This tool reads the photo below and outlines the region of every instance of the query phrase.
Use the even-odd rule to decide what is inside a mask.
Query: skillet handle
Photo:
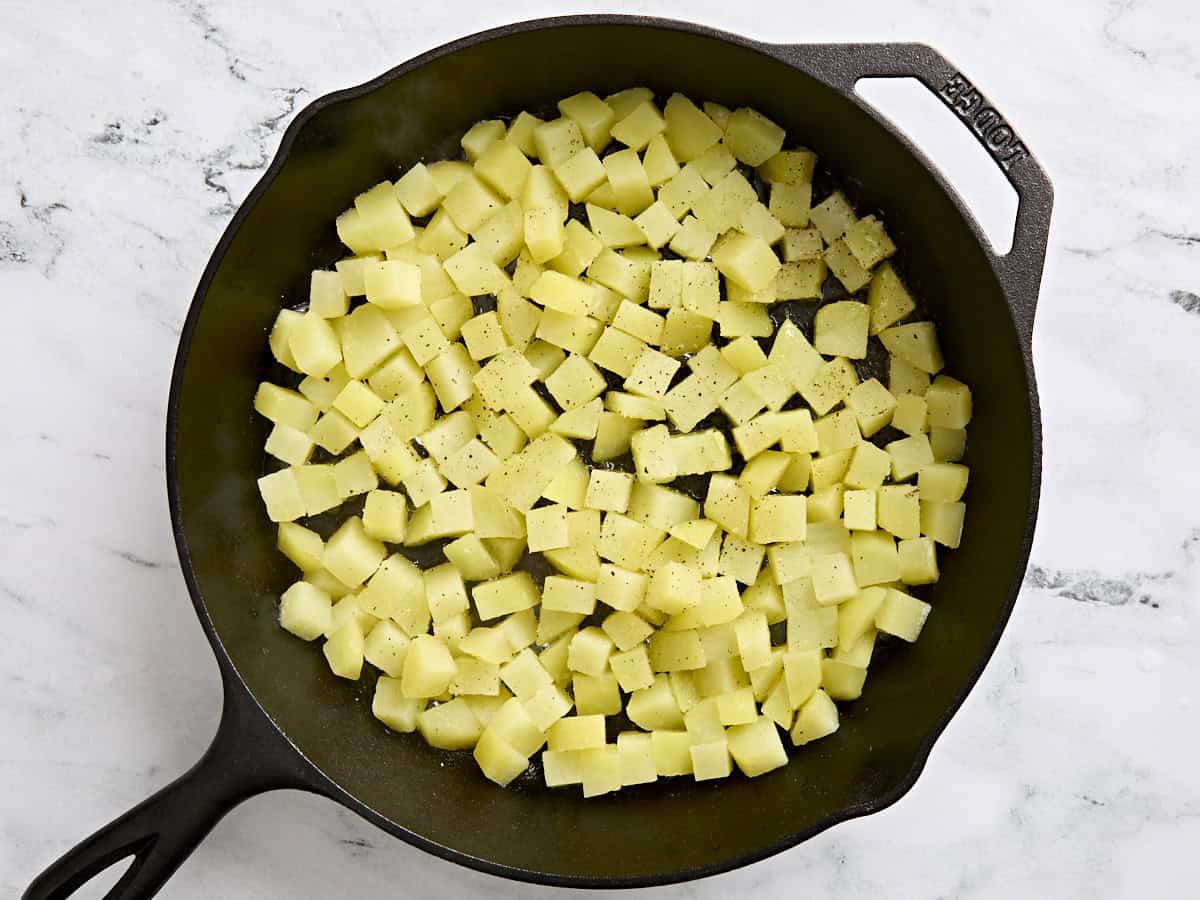
[[[982,242],[1007,296],[1011,299],[1013,317],[1026,350],[1031,347],[1034,316],[1046,252],[1054,192],[1047,174],[1007,120],[976,86],[942,55],[927,45],[911,43],[772,45],[767,49],[792,65],[835,88],[860,105],[870,108],[855,92],[855,84],[864,77],[911,77],[919,81],[951,110],[988,153],[1016,191],[1019,198],[1012,249],[1005,255],[995,253],[986,242]]]
[[[59,900],[70,896],[107,867],[131,856],[135,859],[106,897],[110,900],[143,900],[154,895],[227,811],[252,795],[279,788],[314,788],[311,771],[301,756],[286,742],[246,694],[232,695],[228,688],[217,735],[202,758],[184,775],[72,848],[37,877],[23,894],[24,900]]]

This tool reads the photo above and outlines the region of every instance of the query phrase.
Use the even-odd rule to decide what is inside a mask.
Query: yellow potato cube
[[[541,597],[529,574],[522,571],[492,581],[474,585],[471,592],[479,618],[486,621],[525,609],[531,608],[540,603]]]
[[[670,240],[669,249],[688,260],[703,261],[708,255],[717,239],[717,232],[694,216],[688,215],[683,218],[678,230]]]
[[[397,678],[401,676],[410,641],[408,637],[393,621],[381,620],[374,624],[366,635],[363,646],[363,658],[389,676]]]
[[[343,583],[352,588],[359,586],[378,569],[387,554],[384,544],[366,535],[361,518],[353,516],[347,519],[327,541],[323,561],[325,568]]]
[[[916,474],[926,465],[935,462],[929,439],[925,434],[919,434],[891,442],[884,447],[891,458],[892,476],[895,481],[904,481]]]
[[[607,175],[604,165],[591,147],[584,147],[569,158],[551,166],[554,174],[572,202],[581,202],[598,187],[605,182]]]
[[[323,377],[342,361],[342,348],[337,334],[328,321],[314,312],[310,312],[299,319],[290,328],[288,339],[288,348],[297,368],[303,373],[316,377]]]
[[[568,547],[567,518],[567,507],[562,504],[552,504],[547,506],[531,509],[526,515],[527,540],[530,551],[537,552]]]
[[[526,711],[536,727],[543,730],[547,729],[569,712],[572,706],[572,700],[558,685],[551,683],[545,685],[530,697],[523,700]]]
[[[542,595],[542,609],[584,615],[589,615],[594,611],[596,602],[596,585],[592,582],[552,575],[546,577]]]
[[[933,427],[947,429],[964,429],[970,421],[972,414],[972,398],[969,388],[963,383],[946,375],[937,375],[923,397],[928,405],[929,424]]]
[[[867,215],[860,219],[847,229],[844,240],[854,257],[863,268],[869,269],[895,253],[896,247],[886,232],[882,223],[874,215]]]
[[[344,500],[374,490],[378,485],[378,478],[365,451],[360,451],[336,462],[332,467],[336,491],[340,499]]]
[[[507,199],[518,198],[533,167],[519,147],[507,141],[496,141],[486,148],[475,161],[474,170],[485,183]]]
[[[886,263],[878,267],[873,276],[868,293],[868,304],[870,308],[870,334],[875,335],[903,319],[915,309],[915,302],[890,264]],[[856,241],[850,248],[854,252]]]
[[[278,528],[277,545],[281,552],[303,572],[314,572],[321,569],[324,549],[324,542],[316,532],[291,522],[281,522]]]
[[[674,356],[697,352],[711,340],[712,320],[681,308],[672,308],[667,314],[663,335],[661,349],[664,353]]]
[[[498,577],[502,572],[499,562],[476,533],[464,535],[444,546],[443,552],[447,560],[457,568],[464,579],[471,581],[483,581]]]
[[[898,637],[909,642],[914,642],[919,636],[931,609],[930,605],[898,590],[889,588],[875,619],[875,625],[881,631]]]
[[[600,395],[608,385],[594,364],[585,357],[573,353],[543,382],[560,407],[568,410],[582,406]]]
[[[654,202],[654,195],[647,176],[636,151],[632,149],[627,149],[608,154],[602,162],[608,182],[613,188],[617,210],[624,215],[631,216],[636,215]]]
[[[728,575],[743,584],[753,584],[756,580],[765,555],[765,548],[759,544],[743,540],[735,535],[730,534],[725,536],[721,549],[717,572],[721,575]]]
[[[497,354],[508,346],[499,317],[494,310],[473,317],[462,324],[462,336],[469,354],[473,360],[482,360]]]
[[[876,492],[872,489],[865,490],[846,490],[843,497],[843,516],[846,528],[863,531],[873,531],[876,527]]]
[[[657,780],[657,771],[654,760],[652,736],[649,734],[627,730],[618,735],[617,746],[622,786],[649,783]]]
[[[446,259],[443,264],[446,273],[452,280],[456,288],[464,295],[471,296],[500,293],[507,284],[508,279],[505,273],[480,244],[472,242]]]
[[[922,534],[951,549],[957,548],[960,542],[965,515],[965,504],[958,502],[931,502],[921,501],[920,506],[920,530]]]
[[[827,248],[824,254],[824,260],[828,268],[838,279],[843,285],[847,291],[853,293],[858,291],[870,282],[870,272],[860,265],[848,248],[844,239],[838,239]]]
[[[360,428],[364,427],[376,418],[384,409],[384,403],[372,390],[360,381],[350,380],[334,400],[334,409],[346,416],[353,424]]]
[[[410,637],[427,631],[430,624],[430,615],[425,596],[425,585],[420,569],[406,558],[395,553],[384,561],[358,596],[358,606],[363,610],[381,618],[389,618],[396,622]]]
[[[722,734],[718,739],[692,744],[689,749],[692,763],[692,773],[697,781],[728,777],[732,770],[732,764],[725,736]]]
[[[299,466],[307,463],[313,451],[314,441],[308,434],[287,424],[280,423],[274,425],[264,447],[267,453],[292,466]]]
[[[811,182],[799,182],[794,184],[778,183],[771,184],[769,200],[769,211],[781,227],[794,228],[805,228],[809,225],[812,190]]]
[[[737,161],[722,142],[711,147],[690,163],[711,186],[721,180],[723,176],[736,167]]]
[[[638,608],[643,602],[647,588],[648,580],[645,574],[610,564],[604,564],[600,566],[596,584],[596,598],[616,610],[630,612]]]
[[[791,735],[793,743],[798,747],[827,736],[836,732],[839,726],[838,711],[835,703],[824,690],[817,690],[799,711]]]
[[[426,709],[419,713],[417,719],[417,728],[427,743],[436,748],[450,750],[462,750],[474,747],[482,733],[483,727],[467,703],[463,699],[459,698]]]
[[[335,629],[323,645],[323,652],[332,672],[339,677],[355,681],[360,677],[363,661],[363,644],[364,640],[362,627],[356,620],[350,620]]]
[[[944,362],[937,339],[935,327],[932,322],[918,322],[905,325],[900,325],[885,329],[879,333],[879,338],[887,350],[919,370],[932,375],[937,374],[944,366]]]
[[[659,776],[671,776],[693,774],[693,763],[691,753],[692,744],[690,735],[685,731],[655,730],[650,734],[653,756],[656,770]]]
[[[659,631],[650,637],[648,650],[651,667],[656,672],[665,672],[700,669],[704,667],[707,661],[699,633],[693,629],[681,631]]]
[[[719,248],[713,250],[713,262],[721,273],[749,291],[762,291],[776,275],[780,267],[780,262],[768,244],[761,239],[734,232]]]
[[[902,539],[912,539],[921,535],[920,491],[915,485],[886,485],[878,489],[877,516],[879,527]]]
[[[968,467],[953,463],[935,463],[923,466],[918,475],[918,490],[921,501],[948,503],[960,500],[967,486],[969,471]]]
[[[506,786],[527,769],[529,760],[497,735],[485,729],[473,751],[473,755],[486,777],[501,786]]]
[[[900,572],[900,581],[905,584],[914,585],[935,583],[940,578],[934,542],[927,537],[899,541],[898,549]]]
[[[637,246],[645,243],[645,236],[634,220],[625,215],[592,203],[587,203],[586,208],[589,225],[593,233],[606,248],[621,248]]]
[[[553,680],[541,663],[537,655],[530,648],[524,648],[510,660],[500,665],[499,676],[502,682],[520,699],[528,701],[544,688],[553,686]],[[546,730],[543,726],[539,725],[539,730]]]
[[[822,296],[823,286],[827,273],[827,266],[822,258],[785,262],[781,267],[775,279],[776,297],[779,301],[818,299]]]
[[[332,617],[332,604],[329,594],[307,582],[301,581],[295,583],[282,594],[280,599],[279,620],[281,627],[304,640],[310,641],[323,634],[330,628]]]
[[[616,715],[621,712],[622,704],[617,678],[611,673],[595,676],[576,673],[572,679],[572,690],[577,714],[581,716],[594,715]]]
[[[861,587],[898,581],[900,577],[900,563],[895,541],[893,537],[880,531],[868,531],[852,534],[850,538],[850,555],[853,563],[855,580]]]
[[[749,522],[749,535],[751,540],[761,544],[781,542],[801,541],[805,540],[807,519],[806,506],[807,498],[803,496],[774,494],[755,499],[751,503]]]
[[[734,156],[740,161],[751,166],[760,166],[780,152],[784,138],[784,130],[776,124],[755,110],[743,107],[734,111],[730,117],[724,139]]]
[[[558,752],[598,748],[605,746],[605,731],[604,716],[600,715],[581,716],[577,715],[559,719],[547,731],[548,746],[551,751]]]
[[[716,522],[728,531],[740,537],[746,538],[748,534],[752,497],[739,486],[734,478],[724,475],[713,475],[710,480],[704,506],[704,517]]]
[[[759,200],[752,185],[738,171],[731,171],[725,175],[706,193],[695,201],[692,208],[697,219],[707,227],[718,234],[737,228],[746,209]],[[731,234],[724,237],[720,245],[712,250],[713,259],[716,263],[719,249],[736,236]],[[750,290],[762,289],[746,282],[745,287]],[[766,276],[763,281],[769,281],[771,276]]]
[[[670,435],[666,426],[659,425],[635,433],[631,438],[630,444],[635,468],[638,478],[652,483],[665,483],[676,479],[678,472]]]
[[[412,471],[402,479],[405,489],[414,506],[418,508],[426,504],[445,489],[447,483],[432,461],[428,459],[422,459],[413,467]]]
[[[751,458],[744,466],[742,472],[738,477],[738,485],[753,497],[758,498],[777,488],[793,462],[793,457],[790,453],[775,451],[764,451]]]
[[[665,137],[675,158],[682,162],[687,162],[699,156],[722,138],[723,130],[692,102],[681,94],[675,93],[668,100],[664,109],[665,125]]]
[[[728,470],[732,464],[731,452],[723,434],[714,428],[691,433],[671,436],[671,447],[675,457],[677,475],[701,474]]]
[[[893,414],[891,424],[898,430],[909,435],[923,434],[929,431],[928,420],[928,407],[924,397],[909,393],[904,393],[895,398],[895,410]]]
[[[660,201],[656,201],[645,208],[634,220],[635,225],[646,243],[657,250],[668,244],[679,231],[681,226],[667,206]]]
[[[401,681],[401,690],[405,697],[416,699],[436,697],[446,692],[457,670],[449,650],[443,641],[431,635],[422,634],[415,637],[409,645],[404,660]]]
[[[624,513],[628,510],[634,482],[633,476],[627,473],[597,469],[593,469],[590,474],[585,501],[586,506],[591,509]]]
[[[404,696],[401,690],[401,679],[381,675],[376,683],[372,704],[372,714],[394,732],[410,733],[416,730],[417,716],[426,704],[425,700],[410,699]]]
[[[889,358],[889,391],[898,397],[903,394],[909,393],[923,397],[931,383],[930,375],[892,354]]]
[[[610,131],[616,120],[616,115],[612,107],[591,92],[585,91],[559,101],[557,105],[562,115],[576,123],[584,139],[592,149],[598,152],[608,143]]]
[[[858,586],[855,580],[851,561],[846,553],[819,553],[812,558],[812,587],[817,603],[824,605],[837,604],[849,599],[858,593]]]
[[[401,347],[396,330],[381,308],[367,304],[355,309],[344,321],[341,340],[341,349],[344,356],[346,372],[353,378],[366,377],[392,354]]]
[[[611,136],[633,150],[639,151],[645,148],[654,137],[662,133],[666,127],[666,121],[650,98],[640,103],[613,125],[611,129]]]

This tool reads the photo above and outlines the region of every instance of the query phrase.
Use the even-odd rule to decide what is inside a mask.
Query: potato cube
[[[765,307],[761,301],[749,302],[730,299],[721,303],[718,308],[717,321],[722,337],[735,338],[743,336],[766,337],[772,333],[773,325]]]
[[[703,579],[700,584],[699,602],[696,606],[696,612],[702,625],[708,627],[719,625],[734,621],[744,610],[735,579],[727,575],[719,575],[715,577]]]
[[[401,679],[381,675],[376,683],[372,704],[372,714],[394,732],[410,733],[416,730],[417,717],[427,701],[408,698],[403,695],[401,688]]]
[[[313,451],[314,443],[311,437],[304,432],[284,423],[274,425],[265,445],[266,452],[278,459],[293,466],[299,466],[307,463]]]
[[[933,454],[928,437],[922,433],[888,443],[884,448],[891,458],[892,476],[895,481],[904,481],[916,474],[925,466],[934,462]]]
[[[648,734],[634,731],[627,731],[618,735],[617,746],[622,786],[649,783],[657,780],[657,771],[654,760],[652,736]]]
[[[669,247],[672,251],[688,260],[703,261],[708,255],[718,236],[716,231],[692,215],[686,215],[683,219],[678,230],[670,240]]]
[[[278,314],[269,334],[268,339],[268,344],[273,356],[281,364],[294,371],[300,371],[290,349],[290,336],[295,325],[303,318],[304,314],[290,309],[282,309]]]
[[[870,334],[875,335],[905,318],[915,309],[915,302],[890,264],[886,263],[878,268],[873,275],[868,293],[868,304],[870,308]]]
[[[359,216],[361,228],[377,248],[385,248],[397,246],[412,240],[415,234],[407,214],[404,210],[392,184],[386,181],[355,197],[355,207]]]
[[[871,277],[869,272],[860,265],[848,248],[844,239],[838,239],[825,250],[824,259],[828,268],[838,279],[849,293],[853,293],[858,291],[869,283]]]
[[[471,243],[447,258],[443,264],[445,271],[453,281],[456,288],[464,295],[471,296],[500,293],[506,285],[508,280],[506,274],[478,243]]]
[[[583,716],[594,715],[618,715],[622,708],[621,698],[617,678],[611,673],[595,676],[576,673],[572,679],[572,689],[577,715]]]
[[[844,659],[825,658],[822,662],[822,670],[823,688],[831,698],[839,700],[855,700],[861,695],[866,676],[866,669],[852,664]]]
[[[401,347],[396,330],[381,308],[368,304],[355,309],[344,321],[341,340],[341,350],[344,356],[346,372],[353,378],[360,378],[370,375],[375,368]]]
[[[616,120],[616,115],[612,107],[591,92],[585,91],[559,101],[558,108],[563,116],[575,122],[588,145],[598,152],[609,142],[610,131]]]
[[[731,533],[744,538],[748,535],[752,497],[739,487],[736,480],[727,475],[713,475],[710,480],[704,506],[704,517],[716,522]]]
[[[693,212],[703,225],[718,234],[737,228],[746,209],[758,201],[758,197],[752,185],[738,171],[730,171],[714,184],[711,190],[699,197],[693,205]],[[724,237],[719,245],[713,249],[713,261],[717,262],[718,250],[739,235],[730,234]],[[745,287],[750,290],[762,289],[746,282]],[[773,276],[774,272],[763,278],[764,284]],[[767,242],[753,238],[765,246]]]
[[[556,684],[550,683],[543,686],[531,696],[523,700],[526,711],[536,727],[543,730],[549,729],[554,723],[564,717],[570,710],[573,704],[571,698]]]
[[[722,544],[718,570],[719,574],[729,576],[743,584],[753,584],[756,580],[765,555],[765,548],[760,544],[744,540],[732,534],[727,534]]]
[[[811,216],[813,224],[819,231],[826,244],[832,244],[844,235],[858,218],[842,191],[835,191],[823,201],[813,207]]]
[[[921,501],[920,506],[920,529],[922,534],[951,549],[957,548],[960,542],[965,515],[965,504],[958,502],[931,502]]]
[[[591,509],[623,513],[627,511],[634,481],[633,476],[627,473],[597,469],[593,469],[590,474],[585,501],[586,506]]]
[[[780,152],[784,138],[784,130],[776,124],[755,110],[743,107],[734,111],[730,117],[724,139],[733,154],[739,161],[751,166],[761,166]]]
[[[875,623],[877,628],[885,633],[894,635],[908,642],[914,642],[919,636],[931,609],[930,605],[897,590],[889,588],[876,617]]]
[[[310,641],[323,634],[330,628],[332,617],[332,604],[329,594],[306,581],[295,582],[280,598],[279,621],[281,627],[304,640]]]
[[[863,531],[873,531],[876,527],[876,492],[872,489],[865,490],[847,490],[843,497],[843,515],[846,528]]]
[[[342,287],[341,277],[334,271],[314,270],[310,276],[309,311],[320,318],[331,319],[343,316],[348,312],[349,299]]]
[[[645,243],[645,236],[635,222],[630,217],[590,202],[586,206],[588,222],[592,232],[606,248],[621,248],[637,246]]]
[[[698,632],[694,629],[681,631],[659,631],[651,636],[648,649],[651,666],[655,672],[665,672],[700,669],[707,663],[705,652]]]
[[[898,549],[900,572],[900,581],[905,584],[914,585],[934,583],[940,579],[934,542],[927,537],[899,541]]]
[[[681,226],[667,206],[660,201],[656,201],[645,208],[634,220],[636,226],[643,238],[645,243],[654,248],[659,249],[666,245],[679,231]]]
[[[547,731],[548,746],[551,751],[558,752],[589,749],[603,747],[605,743],[605,731],[604,716],[600,715],[581,716],[578,715],[559,719]]]
[[[542,595],[542,609],[584,615],[589,615],[594,611],[596,602],[596,585],[592,582],[553,575],[546,577]]]
[[[415,699],[435,697],[445,693],[456,673],[456,665],[445,643],[432,635],[422,634],[415,637],[409,645],[403,664],[402,689],[403,696]]]
[[[798,495],[788,495],[774,494],[752,500],[749,521],[749,539],[761,544],[794,541],[804,541],[806,533],[806,497]]]
[[[533,607],[539,603],[542,598],[528,573],[521,571],[492,581],[474,585],[471,592],[479,618],[485,621]]]
[[[777,152],[759,167],[759,175],[769,183],[781,183],[790,184],[812,182],[816,161],[816,154],[803,148]]]
[[[904,393],[895,398],[896,407],[892,417],[892,426],[910,436],[929,432],[928,419],[928,407],[924,397],[909,393]]]
[[[314,572],[321,569],[324,549],[324,542],[316,532],[292,522],[281,522],[278,528],[277,545],[281,552],[303,572]]]
[[[497,735],[485,729],[473,751],[473,755],[485,775],[491,780],[501,786],[506,786],[527,769],[529,760]]]
[[[931,380],[929,374],[918,369],[895,355],[890,355],[889,360],[889,391],[898,397],[905,393],[909,393],[921,396],[927,391]]]
[[[699,156],[722,138],[723,130],[692,102],[681,94],[675,93],[669,98],[664,109],[666,139],[675,158],[682,162],[687,162]]]
[[[608,182],[613,188],[617,210],[624,215],[629,216],[637,215],[654,202],[654,195],[647,176],[636,151],[631,148],[607,154],[602,161]]]
[[[499,576],[503,572],[500,563],[476,533],[469,533],[445,545],[443,551],[445,558],[458,569],[465,580],[474,581],[490,580]]]
[[[363,660],[363,647],[364,639],[362,626],[355,620],[348,620],[333,631],[324,644],[322,649],[332,672],[339,677],[355,681],[360,677]]]
[[[364,658],[387,675],[396,678],[401,677],[405,658],[411,641],[405,633],[393,622],[385,619],[375,623],[365,638],[363,648]]]
[[[961,499],[967,485],[969,473],[968,467],[954,463],[935,463],[923,466],[918,475],[918,487],[920,500],[947,503],[955,502]]]
[[[920,493],[917,487],[910,485],[886,485],[878,489],[877,516],[879,527],[902,539],[912,539],[921,535],[921,526]]]
[[[406,558],[397,553],[384,560],[367,585],[357,596],[358,606],[363,610],[381,618],[391,618],[410,636],[426,632],[430,624],[430,615],[425,595],[425,584],[420,569]]]
[[[712,320],[681,308],[672,308],[667,314],[663,335],[662,352],[674,356],[697,352],[711,340]]]
[[[879,530],[854,533],[850,538],[850,553],[853,564],[855,579],[860,587],[898,581],[900,577],[899,558],[894,537]]]
[[[417,717],[417,728],[427,743],[436,748],[450,750],[462,750],[474,747],[482,733],[483,727],[465,700],[459,698],[423,710]]]
[[[972,399],[970,389],[963,383],[946,375],[937,375],[924,396],[928,409],[930,427],[946,429],[964,429],[971,419],[972,413]]]
[[[542,665],[537,655],[530,648],[524,648],[512,659],[500,665],[499,676],[502,682],[520,699],[528,701],[544,688],[554,685],[552,678]],[[544,726],[539,724],[539,730],[545,730]]]
[[[289,333],[288,346],[297,368],[303,373],[316,377],[322,377],[334,368],[342,359],[341,343],[335,331],[328,321],[314,312],[305,315],[292,326]]]
[[[723,143],[715,144],[690,163],[710,185],[716,184],[729,172],[736,167],[737,161]]]
[[[647,576],[641,573],[610,564],[604,564],[600,567],[596,587],[596,595],[599,600],[616,610],[630,612],[638,608],[644,600],[648,582]]]
[[[732,764],[725,735],[723,733],[719,738],[701,743],[693,743],[689,749],[692,762],[692,773],[697,781],[728,777],[732,770]]]
[[[366,535],[361,518],[353,516],[347,519],[327,541],[323,561],[325,567],[337,578],[352,589],[359,586],[378,569],[387,553],[384,544]]]
[[[944,362],[937,339],[935,327],[932,322],[918,322],[910,324],[894,326],[879,332],[879,338],[887,350],[920,371],[935,375],[944,367]]]
[[[646,308],[622,299],[612,321],[612,326],[649,344],[660,344],[665,321],[663,317]]]
[[[625,611],[617,611],[606,617],[601,626],[605,632],[613,641],[619,651],[625,652],[641,645],[654,630],[644,619],[633,613]]]
[[[514,199],[520,195],[533,166],[518,147],[508,141],[498,141],[488,146],[474,163],[474,170],[487,185],[495,190],[506,199]]]
[[[499,458],[479,440],[472,438],[441,464],[440,469],[444,477],[457,487],[464,488],[480,483],[501,464]]]
[[[567,507],[561,503],[531,509],[526,515],[527,540],[530,551],[537,552],[568,547],[567,520]]]
[[[812,586],[817,602],[822,605],[838,604],[858,594],[858,586],[855,580],[851,561],[845,552],[816,554],[812,560]]]
[[[769,212],[782,227],[793,228],[804,228],[809,225],[812,190],[811,182],[799,182],[794,184],[776,183],[771,184],[769,200]]]
[[[651,732],[651,743],[656,771],[661,776],[687,775],[693,773],[693,762],[691,754],[692,743],[687,731],[655,730]]]
[[[874,215],[867,215],[860,219],[847,229],[844,239],[847,246],[858,262],[864,269],[869,269],[895,253],[896,247],[886,232],[882,223]]]
[[[670,562],[655,570],[650,579],[645,596],[646,604],[670,615],[675,615],[696,604],[699,600],[700,588],[700,574],[694,569],[679,562]]]
[[[572,202],[582,202],[593,191],[605,182],[607,175],[604,164],[590,147],[585,147],[569,158],[556,164],[551,164],[554,174]]]
[[[741,771],[749,777],[755,777],[787,764],[788,758],[777,731],[774,723],[766,717],[758,717],[751,722],[734,726],[727,733],[729,751]]]
[[[332,468],[337,495],[343,500],[372,491],[378,486],[378,478],[365,451],[360,451],[336,462]]]

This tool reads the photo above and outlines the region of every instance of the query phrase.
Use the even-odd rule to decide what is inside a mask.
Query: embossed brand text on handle
[[[955,73],[938,92],[938,96],[976,133],[987,150],[1005,170],[1011,169],[1014,164],[1029,156],[1028,150],[1017,138],[1014,131],[997,110],[987,103],[986,99],[961,73]]]

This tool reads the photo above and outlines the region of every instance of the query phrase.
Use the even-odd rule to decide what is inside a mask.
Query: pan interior
[[[1033,475],[1030,396],[1019,343],[996,277],[958,209],[920,162],[885,128],[837,92],[759,51],[706,35],[653,26],[588,24],[513,33],[431,59],[364,95],[322,108],[300,131],[281,170],[243,218],[213,275],[197,317],[177,400],[177,488],[183,535],[202,603],[236,669],[262,706],[311,761],[354,798],[400,829],[466,856],[464,861],[543,879],[662,879],[759,855],[906,786],[915,761],[991,648],[1009,605],[1014,572],[1022,561]],[[581,89],[605,93],[635,84],[761,110],[821,155],[862,210],[882,210],[905,258],[904,275],[936,317],[951,370],[973,387],[977,415],[971,427],[969,515],[963,547],[945,557],[941,581],[931,593],[935,611],[920,641],[876,661],[862,699],[843,707],[842,729],[769,776],[702,785],[675,779],[584,802],[576,791],[551,791],[529,782],[504,791],[483,780],[468,754],[444,754],[416,737],[390,735],[369,713],[370,682],[352,684],[333,677],[318,650],[284,633],[275,622],[276,599],[295,574],[278,552],[256,489],[267,426],[250,411],[255,385],[268,374],[264,338],[280,306],[305,297],[309,272],[340,255],[331,223],[359,191],[418,160],[454,155],[458,135],[475,120],[542,106]]]

